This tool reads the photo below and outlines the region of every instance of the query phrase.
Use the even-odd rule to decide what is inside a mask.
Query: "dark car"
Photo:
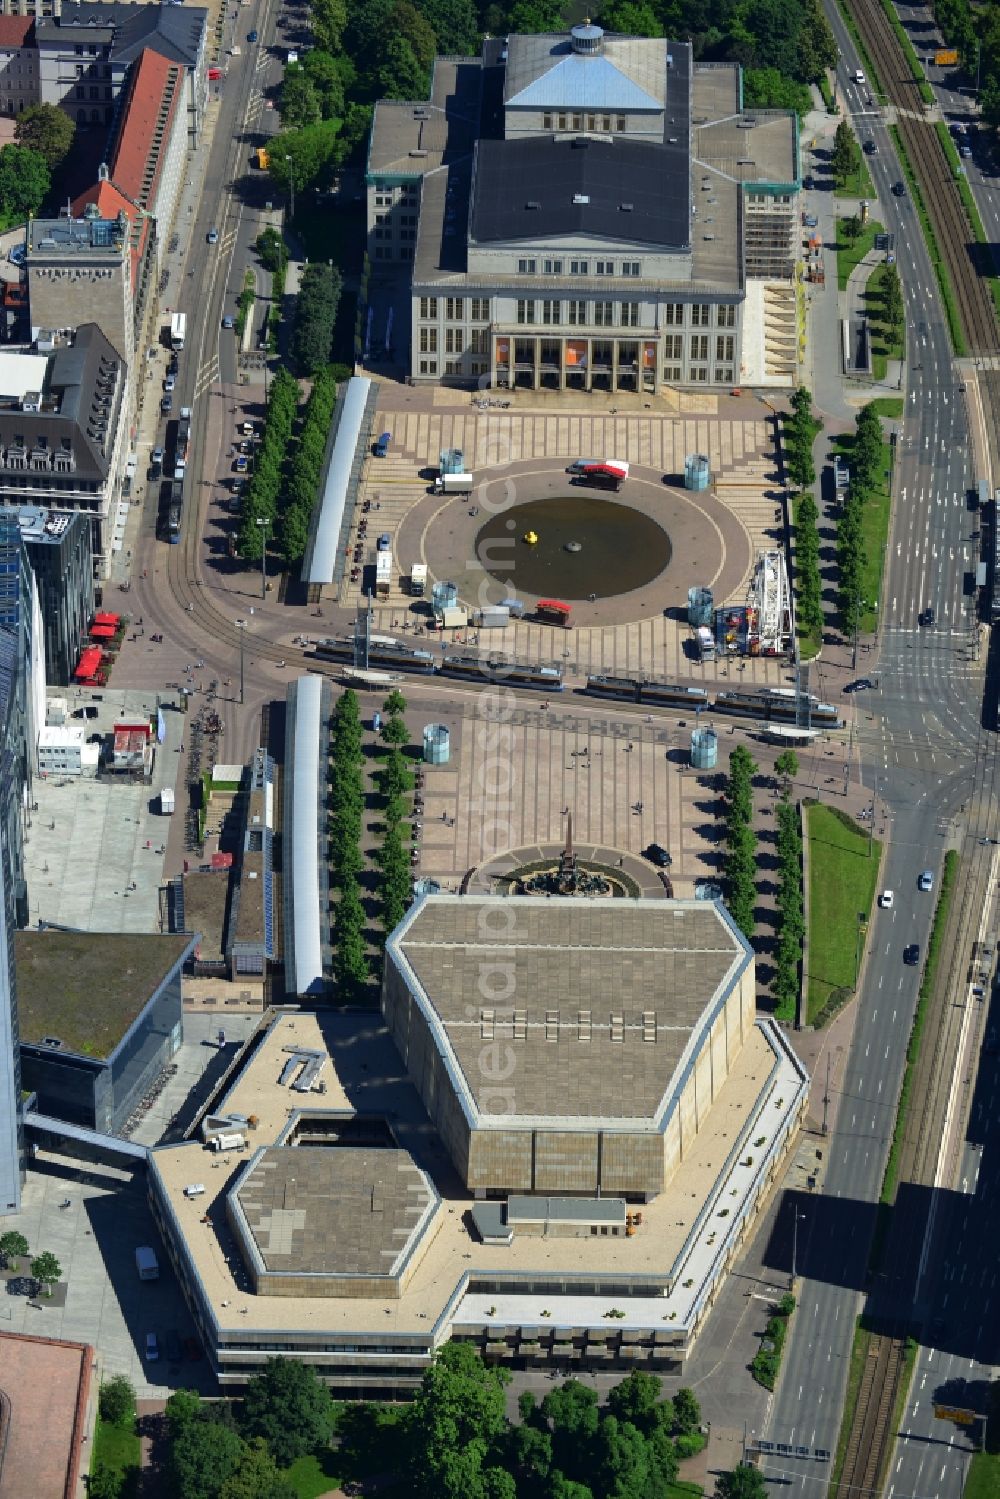
[[[903,955],[904,963],[910,966],[915,966],[919,963],[920,957],[920,946],[916,943],[911,943],[905,947]]]
[[[167,374],[176,376],[179,372],[179,361],[176,354],[172,354],[169,360],[167,368]]]
[[[863,147],[864,153],[870,155],[877,154],[878,148],[877,143],[872,137],[868,137],[865,141]]]
[[[247,42],[253,44],[258,42],[258,31],[255,29],[251,29],[247,35]]]
[[[672,856],[663,846],[657,843],[651,843],[644,852],[644,856],[652,863],[661,868],[672,866]]]
[[[902,197],[905,193],[905,183],[901,180],[894,183],[892,187],[892,194],[898,197]]]
[[[387,551],[391,549],[391,537],[389,533],[383,533],[378,537],[377,544],[377,551]]]
[[[935,625],[936,619],[935,609],[929,606],[922,611],[918,617],[918,622],[921,627],[931,627]]]
[[[162,398],[160,403],[161,413],[168,414],[171,412],[173,403],[171,394],[165,394]]]
[[[871,679],[864,677],[855,680],[846,684],[843,689],[843,693],[852,693],[872,688]]]

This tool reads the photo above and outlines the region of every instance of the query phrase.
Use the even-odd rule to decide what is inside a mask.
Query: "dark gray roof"
[[[690,243],[687,151],[683,142],[664,145],[634,141],[529,137],[504,141],[484,140],[478,145],[470,238],[479,243],[510,240],[539,241],[576,234],[680,250]]]
[[[112,60],[126,63],[135,59],[144,47],[151,47],[170,60],[193,67],[197,60],[201,38],[207,19],[207,9],[175,5],[75,2],[66,0],[58,17],[40,18],[36,23],[36,35],[39,45],[50,47],[73,45],[84,36],[92,42],[98,38],[105,44],[111,43]]]
[[[50,359],[46,373],[42,411],[26,412],[18,405],[0,406],[0,472],[8,471],[7,449],[21,439],[29,452],[40,446],[51,455],[68,445],[75,462],[71,473],[66,475],[76,481],[103,482],[107,476],[124,390],[124,366],[116,351],[95,323],[78,327],[73,344],[59,347]],[[17,463],[12,467],[23,476],[37,471]]]

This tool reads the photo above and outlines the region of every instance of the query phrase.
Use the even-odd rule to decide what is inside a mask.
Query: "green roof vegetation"
[[[45,1036],[58,1037],[67,1049],[102,1060],[110,1054],[171,970],[180,962],[194,939],[187,936],[49,931],[18,931],[15,935],[15,956],[21,1041],[37,1045]]]

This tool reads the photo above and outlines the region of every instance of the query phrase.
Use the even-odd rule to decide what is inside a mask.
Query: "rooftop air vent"
[[[51,1036],[43,1036],[41,1039],[41,1045],[49,1049],[58,1050],[63,1048],[64,1044],[63,1040],[57,1037]]]
[[[632,212],[634,208],[634,204],[631,202],[622,202],[619,206],[621,212]]]
[[[586,205],[590,203],[590,195],[578,193],[573,195],[573,205]]]
[[[540,202],[536,200],[530,200],[526,202],[525,207],[528,210],[540,210],[541,206]]]
[[[593,24],[588,17],[582,24],[575,26],[571,29],[571,43],[574,53],[585,56],[595,56],[600,54],[603,48],[604,31],[601,27]]]

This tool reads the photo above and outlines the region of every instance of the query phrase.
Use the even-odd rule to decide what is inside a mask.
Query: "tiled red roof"
[[[152,207],[162,166],[162,150],[168,139],[183,87],[184,69],[147,47],[131,74],[120,126],[110,162],[111,176],[123,192],[147,209]]]
[[[109,180],[101,180],[94,186],[78,196],[71,205],[71,211],[74,218],[82,218],[88,205],[95,203],[102,219],[109,220],[116,219],[120,211],[124,211],[131,225],[130,242],[132,281],[133,289],[137,286],[138,268],[148,235],[150,222],[144,213]]]
[[[0,50],[8,50],[31,45],[31,35],[34,25],[34,18],[29,16],[0,15]]]

